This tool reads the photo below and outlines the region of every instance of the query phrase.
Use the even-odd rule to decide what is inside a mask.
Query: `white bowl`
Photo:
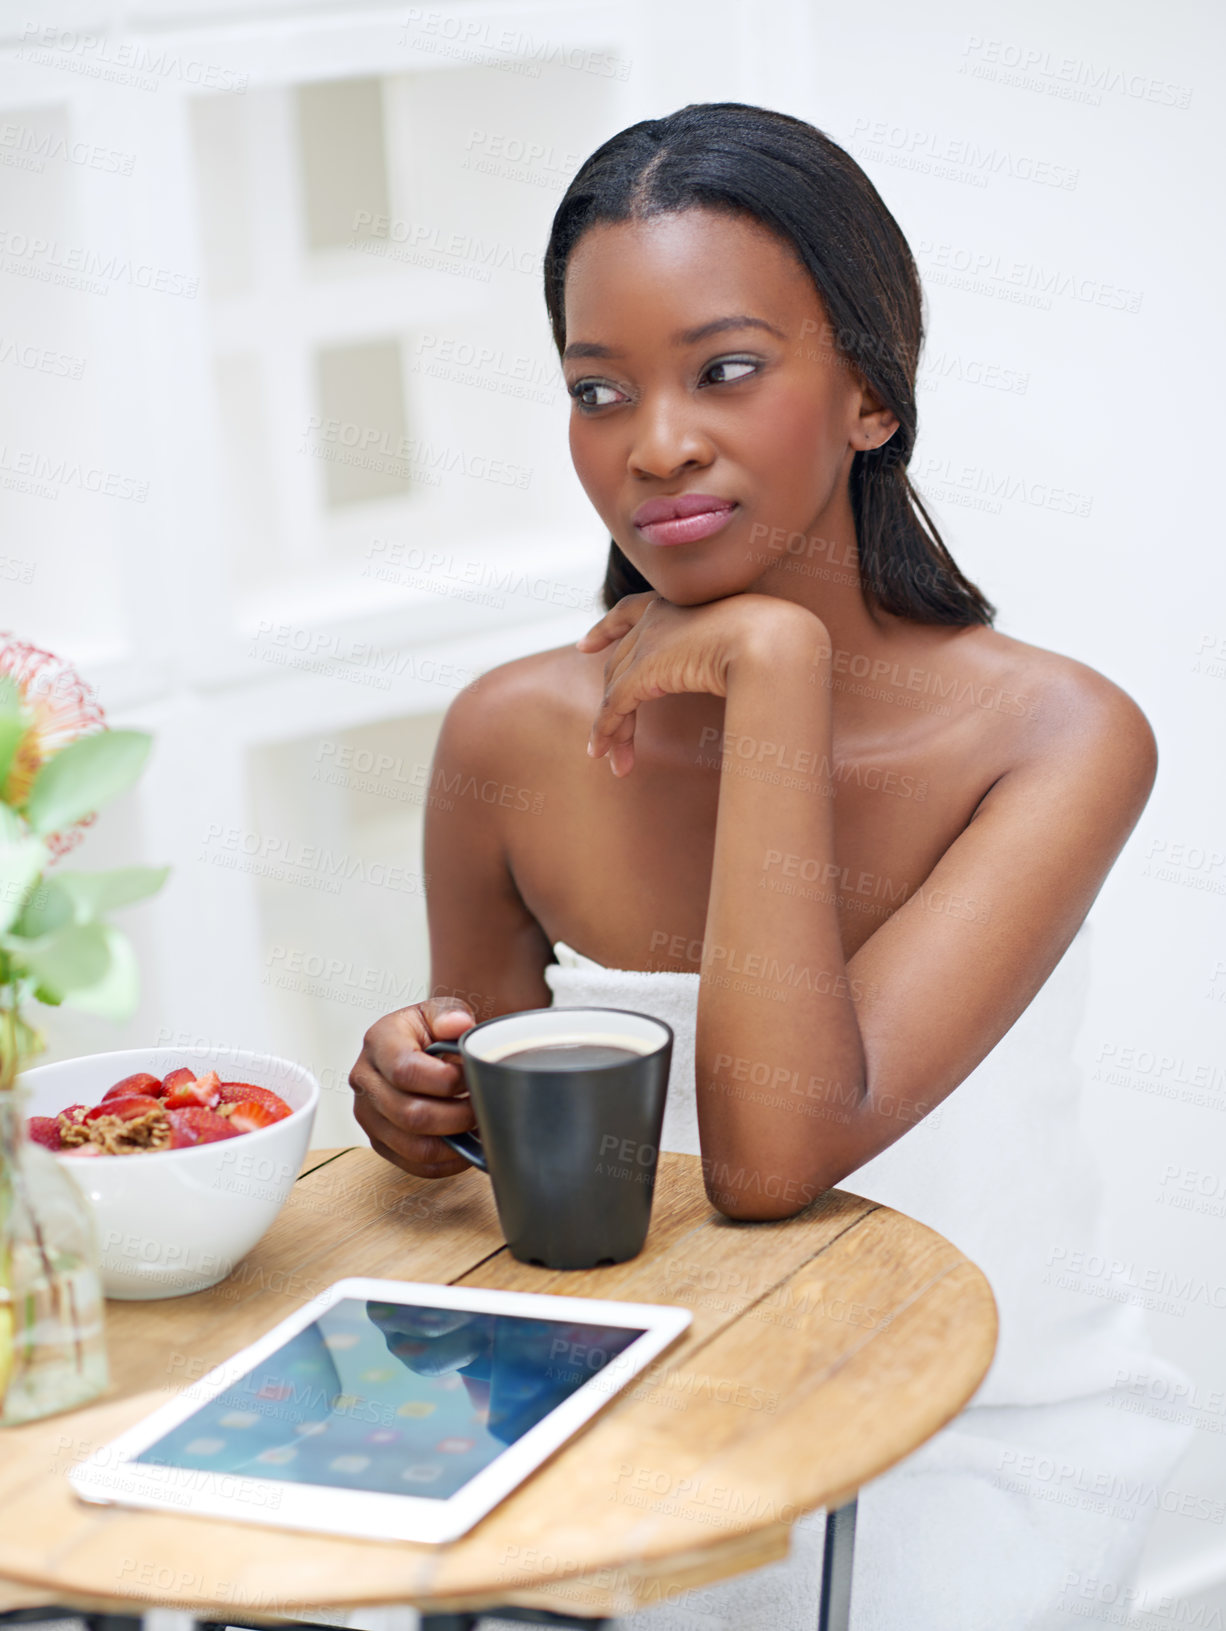
[[[49,1064],[24,1072],[20,1081],[26,1092],[25,1114],[53,1116],[74,1103],[97,1104],[109,1088],[128,1075],[146,1071],[160,1078],[182,1065],[199,1074],[215,1069],[222,1081],[245,1081],[273,1090],[292,1107],[292,1115],[261,1129],[207,1144],[175,1150],[91,1157],[56,1155],[92,1203],[98,1227],[103,1287],[108,1298],[151,1299],[192,1293],[217,1283],[250,1251],[275,1220],[302,1166],[320,1094],[319,1082],[303,1065],[269,1055],[229,1048],[164,1048],[115,1051]]]

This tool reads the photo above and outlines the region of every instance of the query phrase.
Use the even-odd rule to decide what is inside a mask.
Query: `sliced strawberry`
[[[116,1097],[141,1096],[161,1097],[163,1089],[161,1079],[144,1072],[130,1075],[118,1082],[103,1095],[103,1102]]]
[[[164,1079],[162,1089],[162,1096],[168,1096],[182,1086],[195,1080],[195,1073],[185,1067],[181,1067],[168,1073]]]
[[[283,1118],[260,1101],[246,1100],[234,1104],[227,1117],[230,1124],[237,1132],[243,1133],[252,1132],[273,1124]]]
[[[51,1117],[32,1116],[27,1119],[28,1136],[33,1141],[43,1145],[48,1149],[57,1150],[61,1147],[61,1137],[58,1121]]]
[[[216,1072],[210,1071],[199,1078],[180,1084],[167,1092],[163,1101],[167,1109],[191,1108],[196,1107],[213,1108],[220,1100],[220,1085]]]
[[[127,1120],[133,1119],[152,1110],[163,1109],[162,1102],[158,1099],[148,1095],[131,1095],[127,1097],[105,1100],[97,1106],[87,1111],[83,1119],[86,1122],[93,1122],[104,1116],[111,1115]]]
[[[274,1119],[282,1119],[292,1113],[292,1107],[273,1091],[253,1084],[238,1082],[225,1082],[220,1084],[220,1102],[237,1104],[255,1102],[261,1104],[274,1113]]]
[[[84,1120],[89,1111],[90,1107],[82,1103],[76,1103],[58,1113],[74,1123],[79,1124]]]
[[[171,1126],[170,1149],[176,1149],[224,1139],[237,1135],[237,1130],[231,1126],[228,1119],[207,1108],[170,1109],[167,1113]]]

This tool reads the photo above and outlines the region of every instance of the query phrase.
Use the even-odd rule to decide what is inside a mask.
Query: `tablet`
[[[692,1316],[682,1308],[353,1277],[339,1282],[69,1472],[70,1485],[85,1500],[377,1539],[446,1542],[466,1532],[683,1332]]]

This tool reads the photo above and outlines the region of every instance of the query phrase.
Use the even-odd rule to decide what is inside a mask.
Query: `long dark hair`
[[[880,448],[854,453],[850,484],[862,592],[885,611],[926,624],[991,624],[996,610],[957,567],[906,472],[917,434],[915,376],[924,334],[919,275],[903,233],[865,173],[844,150],[811,124],[781,112],[736,102],[689,104],[665,118],[641,121],[603,143],[576,172],[555,214],[544,261],[546,306],[559,356],[565,347],[564,284],[569,256],[585,231],[598,222],[618,222],[697,207],[753,218],[792,246],[809,272],[826,310],[830,331],[825,337],[899,420],[895,433]],[[624,595],[652,588],[612,539],[602,596],[608,610]]]

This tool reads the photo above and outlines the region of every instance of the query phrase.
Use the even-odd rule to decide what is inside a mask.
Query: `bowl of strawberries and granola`
[[[146,1299],[191,1293],[219,1282],[251,1250],[273,1222],[289,1194],[306,1152],[320,1092],[318,1080],[302,1065],[266,1054],[216,1047],[206,1051],[164,1048],[125,1050],[41,1066],[23,1073],[29,1134],[65,1164],[91,1202],[98,1227],[103,1288],[109,1298]]]

